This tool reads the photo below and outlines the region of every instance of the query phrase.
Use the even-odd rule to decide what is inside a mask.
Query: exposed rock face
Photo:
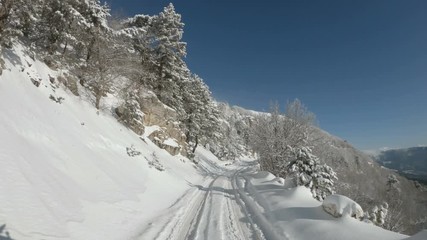
[[[153,92],[149,91],[144,91],[144,90],[140,92],[138,97],[138,101],[140,105],[142,112],[144,112],[144,123],[148,126],[157,125],[161,126],[166,125],[170,121],[177,121],[177,114],[175,110],[167,106],[161,102]]]
[[[151,140],[157,145],[161,148],[164,149],[172,155],[176,155],[180,154],[185,156],[187,153],[186,147],[187,147],[186,143],[178,143],[178,142],[175,138],[171,138],[168,134],[168,130],[165,128],[160,129],[162,130],[156,130],[147,137]]]
[[[141,110],[144,114],[143,121],[146,126],[151,126],[156,125],[160,127],[160,129],[155,131],[149,135],[149,139],[153,141],[157,145],[167,151],[172,155],[182,154],[182,155],[186,156],[188,151],[188,146],[186,142],[186,136],[180,128],[176,111],[162,103],[152,91],[141,91],[138,97],[138,100]]]
[[[58,81],[68,88],[75,96],[79,96],[78,88],[77,84],[77,80],[74,76],[66,74],[63,75],[65,76],[58,76]]]

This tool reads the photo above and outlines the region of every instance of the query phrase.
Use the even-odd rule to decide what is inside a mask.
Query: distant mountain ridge
[[[427,184],[427,146],[423,146],[419,147],[415,147],[398,149],[382,150],[375,158],[379,163],[385,167],[398,171],[400,174],[405,176],[410,179],[416,180],[423,183]]]

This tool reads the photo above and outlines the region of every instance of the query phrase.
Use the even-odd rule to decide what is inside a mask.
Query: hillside
[[[108,110],[99,112],[89,103],[65,90],[57,81],[58,71],[51,70],[45,64],[27,57],[18,46],[17,51],[7,51],[5,56],[6,68],[0,79],[0,108],[2,112],[0,119],[0,160],[2,167],[0,178],[0,207],[0,223],[6,224],[6,228],[14,239],[121,239],[130,238],[138,232],[141,222],[172,203],[182,192],[189,188],[188,182],[197,182],[202,178],[189,160],[181,156],[172,156],[164,150],[160,149],[144,136],[139,136],[119,123]],[[131,158],[127,153],[127,149],[132,147],[141,154]],[[54,102],[49,96],[62,97],[61,103]],[[32,78],[41,81],[38,88],[32,83]],[[164,171],[157,170],[153,165],[160,164]]]
[[[320,158],[322,162],[330,166],[336,171],[338,179],[335,187],[337,193],[350,197],[360,204],[366,210],[371,210],[385,202],[390,204],[388,219],[389,223],[384,226],[388,229],[409,234],[413,234],[417,232],[421,229],[427,228],[427,218],[425,212],[427,212],[427,205],[424,204],[427,199],[427,192],[425,188],[387,168],[382,167],[372,158],[361,151],[356,149],[347,142],[314,126],[310,135],[309,145],[313,147],[313,153]],[[221,108],[221,114],[232,126],[234,137],[241,142],[247,142],[251,127],[255,118],[261,114],[267,114],[244,109],[240,107],[236,106],[231,107],[224,103]],[[398,181],[397,185],[392,190],[388,186],[389,176],[395,176]]]
[[[315,116],[297,99],[288,103],[284,114],[276,103],[268,114],[216,102],[203,79],[189,69],[186,62],[187,43],[183,41],[184,23],[172,3],[155,15],[136,14],[132,17],[120,18],[112,17],[109,7],[98,0],[8,0],[0,3],[0,161],[0,239],[18,239],[75,240],[86,239],[310,239],[403,239],[427,227],[427,188],[380,165],[345,141],[322,130],[315,123]],[[418,237],[425,237],[425,230]]]
[[[220,161],[209,152],[199,147],[196,154],[197,165],[182,155],[172,155],[154,144],[147,136],[155,127],[146,127],[144,135],[139,135],[128,129],[116,120],[108,109],[101,111],[97,110],[85,100],[74,95],[55,80],[60,72],[49,69],[44,63],[26,56],[24,49],[17,44],[15,51],[7,51],[5,57],[5,70],[0,78],[0,107],[3,113],[0,118],[0,132],[2,175],[1,173],[0,221],[2,225],[0,235],[4,239],[164,239],[168,236],[178,240],[182,236],[192,236],[196,239],[248,239],[255,234],[269,239],[299,237],[316,237],[320,239],[329,239],[333,236],[348,239],[376,239],[380,238],[401,239],[406,237],[348,217],[342,221],[329,215],[320,208],[321,203],[313,199],[307,189],[286,189],[274,180],[271,174],[252,174],[255,165],[249,161]],[[224,218],[229,211],[218,212],[224,204],[231,204],[235,215],[229,216],[239,227],[241,232],[234,232],[235,226]],[[197,210],[196,205],[201,207],[200,219],[193,225],[194,216],[170,218],[170,214],[177,215]],[[218,219],[223,226],[217,232],[217,225],[206,225],[206,229],[211,229],[209,235],[200,230],[209,218]],[[193,232],[186,232],[185,223],[197,230]],[[317,228],[319,219],[324,225],[323,229]],[[248,205],[253,206],[243,211],[238,209]],[[212,199],[212,191],[221,195]],[[277,201],[288,203],[285,205],[276,205]],[[208,212],[207,201],[213,204]],[[311,229],[309,232],[298,230],[302,228]],[[34,78],[39,81],[38,88],[34,83]],[[347,237],[349,231],[358,233]],[[270,199],[269,193],[277,196]],[[228,201],[234,198],[241,200]],[[115,99],[110,96],[111,103]]]

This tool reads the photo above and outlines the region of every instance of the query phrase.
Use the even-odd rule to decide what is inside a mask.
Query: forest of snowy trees
[[[110,92],[120,92],[132,113],[139,108],[134,100],[140,90],[145,89],[153,91],[161,101],[176,111],[182,128],[193,151],[199,142],[209,137],[222,137],[212,135],[219,126],[218,111],[208,88],[200,77],[190,71],[184,60],[186,53],[186,43],[182,41],[184,24],[181,20],[180,14],[176,13],[173,4],[168,5],[159,15],[150,16],[141,14],[127,19],[112,18],[109,7],[98,0],[7,0],[0,3],[0,37],[2,46],[11,48],[13,39],[19,39],[28,45],[49,65],[54,68],[68,69],[72,74],[78,77],[79,84],[90,90],[93,95],[93,103],[98,110],[102,104],[103,97]],[[126,124],[132,119],[125,119]],[[126,116],[132,118],[135,114]]]
[[[111,17],[110,8],[98,0],[7,0],[2,2],[0,32],[3,47],[11,47],[12,41],[18,38],[27,43],[46,63],[55,68],[67,69],[78,78],[79,84],[91,91],[94,106],[99,110],[103,99],[108,93],[116,91],[120,92],[129,114],[120,116],[125,124],[130,125],[132,121],[139,121],[137,112],[141,108],[135,100],[142,89],[152,90],[160,101],[176,111],[181,128],[185,134],[187,143],[192,153],[199,143],[210,144],[212,151],[221,157],[236,158],[244,149],[234,142],[239,138],[246,138],[246,142],[239,145],[249,145],[259,154],[261,168],[283,177],[288,174],[310,173],[301,184],[320,189],[319,183],[323,182],[324,175],[313,172],[320,169],[316,164],[308,167],[313,170],[306,170],[302,167],[297,168],[290,163],[317,163],[313,157],[304,162],[293,162],[300,154],[302,150],[308,150],[304,145],[313,117],[298,100],[289,105],[286,120],[276,111],[254,120],[253,128],[246,127],[245,136],[240,132],[232,136],[233,127],[229,126],[221,126],[218,106],[212,99],[211,94],[201,78],[189,70],[184,60],[186,53],[186,43],[182,41],[184,24],[172,4],[167,5],[162,12],[153,16],[139,14],[133,17],[121,19]],[[312,191],[320,200],[324,194],[316,194],[317,189]],[[328,186],[329,194],[333,191]]]

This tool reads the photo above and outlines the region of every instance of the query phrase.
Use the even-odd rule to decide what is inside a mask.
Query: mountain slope
[[[65,91],[56,80],[52,84],[49,79],[55,79],[59,72],[52,71],[44,64],[27,56],[21,46],[17,46],[17,51],[8,51],[5,57],[6,68],[0,78],[0,162],[1,166],[0,183],[0,224],[5,224],[12,237],[18,239],[126,239],[137,233],[142,222],[161,209],[169,205],[184,191],[189,188],[188,182],[196,182],[203,178],[189,160],[181,156],[172,156],[160,149],[145,137],[141,141],[140,137],[117,122],[108,111],[98,113],[91,104]],[[132,147],[141,154],[131,158],[127,153],[127,148]],[[157,160],[166,171],[159,171],[149,165]],[[65,98],[59,104],[48,97]],[[41,82],[38,88],[32,82]]]
[[[380,205],[384,202],[388,202],[389,208],[387,216],[387,221],[384,227],[391,230],[408,234],[413,234],[427,227],[427,206],[425,203],[427,200],[427,191],[414,182],[404,177],[389,169],[381,167],[377,162],[367,155],[351,146],[351,144],[316,127],[313,127],[308,140],[307,144],[313,148],[313,153],[320,158],[321,162],[326,164],[331,167],[337,172],[338,180],[335,184],[335,189],[337,193],[350,197],[357,202],[367,211],[372,211],[375,207]],[[231,107],[225,104],[221,109],[221,113],[225,121],[233,125],[233,129],[236,134],[229,135],[238,139],[231,142],[244,142],[251,130],[254,119],[261,114],[266,114],[243,109],[235,106]],[[397,179],[397,183],[391,189],[388,184],[389,178],[393,176]]]
[[[50,70],[44,63],[28,57],[23,48],[18,44],[15,51],[7,51],[5,57],[6,68],[0,78],[0,162],[2,167],[0,177],[0,238],[5,239],[56,239],[152,239],[152,230],[158,239],[166,239],[170,231],[179,232],[178,236],[194,236],[199,239],[224,237],[233,236],[237,239],[253,238],[257,236],[293,236],[297,238],[303,236],[321,236],[325,240],[332,236],[343,236],[344,232],[354,231],[371,240],[379,236],[401,240],[406,237],[350,218],[351,224],[343,224],[340,219],[335,219],[322,212],[322,223],[328,222],[328,229],[336,229],[335,233],[314,227],[311,233],[304,235],[300,227],[314,226],[306,223],[320,221],[300,211],[290,215],[281,215],[281,210],[272,208],[270,212],[266,212],[264,196],[280,192],[267,206],[286,207],[275,203],[289,201],[318,203],[308,194],[299,195],[298,199],[292,199],[292,188],[288,190],[269,179],[239,173],[241,169],[249,170],[254,167],[252,163],[243,161],[220,161],[208,151],[198,147],[196,154],[197,165],[181,155],[173,156],[150,141],[147,136],[157,127],[146,127],[144,135],[140,136],[121,125],[108,110],[98,111],[82,97],[76,97],[57,82],[59,71]],[[268,218],[272,214],[293,218],[291,230],[285,227],[290,219],[284,220]],[[188,207],[196,209],[198,213],[187,218],[179,218],[179,212],[187,212]],[[179,228],[180,219],[190,224],[195,230],[189,233],[185,226]],[[226,211],[225,204],[234,209],[234,216]],[[223,224],[217,233],[216,220]],[[114,98],[110,95],[107,101],[114,102]],[[304,218],[305,224],[298,224]],[[252,222],[245,230],[248,221]],[[211,179],[220,179],[216,183]],[[198,195],[206,198],[192,197]],[[320,208],[312,209],[317,212]]]

